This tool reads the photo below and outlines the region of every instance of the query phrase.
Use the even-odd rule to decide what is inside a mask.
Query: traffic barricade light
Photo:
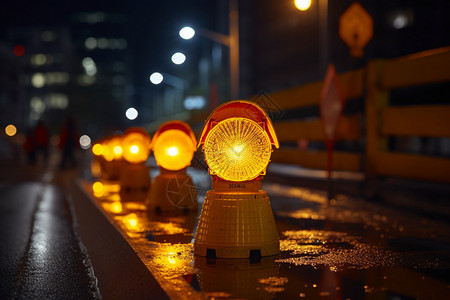
[[[191,163],[196,147],[196,138],[190,126],[184,122],[180,121],[170,121],[161,125],[154,135],[152,141],[152,147],[156,162],[160,170],[160,174],[156,176],[152,184],[148,205],[149,210],[156,212],[184,210],[198,210],[197,194],[191,177],[186,173],[186,169]]]
[[[122,200],[127,201],[145,201],[147,195],[149,190],[151,181],[150,177],[149,168],[145,163],[149,157],[151,144],[151,139],[145,129],[138,127],[131,127],[125,131],[121,144],[122,148],[122,155],[125,161],[125,164],[120,179],[121,190],[120,192]]]
[[[114,135],[106,139],[102,145],[102,152],[101,154],[103,158],[101,161],[102,177],[106,180],[112,181],[116,181],[120,180],[121,173],[124,165],[123,156],[122,140],[123,135]]]
[[[279,144],[269,117],[260,107],[251,102],[238,100],[226,103],[218,107],[207,119],[199,140],[198,147],[202,147],[212,180],[212,189],[208,191],[204,202],[195,237],[194,250],[195,255],[223,258],[247,258],[255,256],[269,256],[279,253],[279,239],[269,199],[266,192],[261,189],[261,181],[266,171],[273,148],[278,148]]]

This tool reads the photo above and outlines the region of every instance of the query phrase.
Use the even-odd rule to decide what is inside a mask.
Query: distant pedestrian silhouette
[[[62,153],[61,161],[60,165],[61,169],[72,168],[76,166],[75,150],[78,144],[78,135],[73,117],[68,117],[64,126],[60,134],[60,141],[59,146]]]
[[[31,135],[31,140],[26,142],[29,143],[27,146],[31,153],[30,157],[32,163],[34,163],[39,154],[42,153],[43,159],[44,164],[46,164],[48,159],[49,137],[49,133],[47,128],[41,119],[39,120]]]

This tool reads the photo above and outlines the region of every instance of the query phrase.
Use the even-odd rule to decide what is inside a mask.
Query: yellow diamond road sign
[[[349,46],[352,57],[363,57],[363,49],[371,39],[373,35],[373,20],[369,13],[357,2],[353,2],[349,7],[341,16],[339,20],[339,34],[342,40]]]

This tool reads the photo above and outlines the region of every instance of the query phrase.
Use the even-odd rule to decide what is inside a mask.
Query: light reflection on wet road
[[[143,204],[120,202],[120,198],[112,189],[96,198],[127,236],[129,242],[169,296],[174,299],[217,298],[271,299],[275,298],[290,299],[296,298],[319,299],[444,299],[450,295],[449,271],[450,267],[450,226],[446,222],[422,217],[358,199],[339,195],[329,204],[323,192],[265,182],[262,187],[269,193],[280,237],[281,251],[279,256],[265,257],[259,261],[219,259],[214,260],[193,256],[192,242],[198,214],[172,214],[158,215],[147,213]],[[193,175],[194,183],[201,182],[203,191],[208,175],[197,171]],[[91,191],[90,184],[85,184],[86,190]]]

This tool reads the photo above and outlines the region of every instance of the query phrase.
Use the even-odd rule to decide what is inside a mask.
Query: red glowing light
[[[23,46],[21,45],[16,45],[13,50],[14,54],[19,57],[24,55],[25,54],[25,50]]]

